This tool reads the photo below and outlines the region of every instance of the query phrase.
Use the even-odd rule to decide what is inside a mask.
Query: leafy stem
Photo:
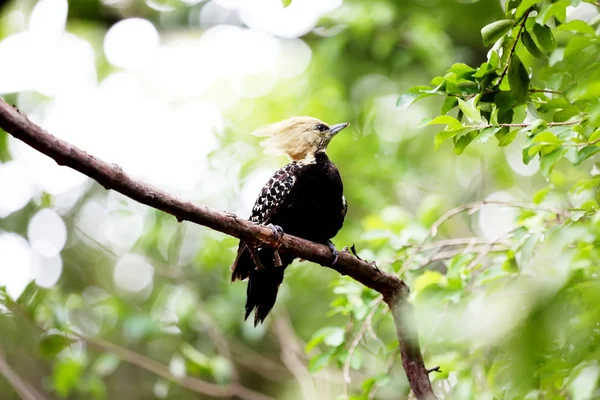
[[[559,91],[547,89],[530,89],[529,92],[532,93],[546,93],[562,95],[564,93],[561,91]],[[459,98],[463,98],[464,100],[468,100],[478,95],[480,93],[474,93],[464,96],[453,94],[448,94],[448,96],[456,97]],[[496,90],[488,90],[481,93],[482,95],[495,94],[504,92],[506,91]]]
[[[507,58],[507,62],[505,67],[500,77],[499,81],[497,85],[499,87],[507,73],[510,65],[513,54],[515,53],[516,47],[522,34],[525,27],[525,24],[529,15],[533,9],[533,8],[529,8],[523,17],[519,25],[519,30],[515,39],[515,41],[510,50]]]
[[[480,130],[493,127],[508,127],[525,128],[531,125],[527,123],[500,123],[498,124],[486,124],[471,126],[470,127]],[[550,122],[545,125],[549,127],[562,126],[577,125],[581,124],[584,120],[584,118],[578,120],[558,122]]]

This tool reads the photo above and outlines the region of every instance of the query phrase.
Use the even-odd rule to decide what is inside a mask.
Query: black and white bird
[[[259,130],[255,135],[268,137],[262,144],[270,154],[286,154],[291,162],[275,172],[260,192],[251,213],[250,220],[255,223],[269,226],[279,234],[285,233],[328,245],[332,250],[334,264],[337,260],[337,251],[330,241],[342,227],[347,209],[347,203],[343,193],[343,185],[338,169],[329,159],[326,153],[327,146],[335,135],[350,124],[344,123],[329,126],[316,118],[308,117],[293,117]],[[273,248],[261,247],[255,248],[249,243],[242,240],[239,245],[237,255],[232,267],[232,281],[248,279],[245,319],[255,310],[254,326],[263,321],[274,305],[279,287],[282,282],[285,268],[295,259],[284,253],[280,255]]]

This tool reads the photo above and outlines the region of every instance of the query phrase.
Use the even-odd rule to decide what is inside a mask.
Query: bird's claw
[[[281,268],[282,264],[281,258],[277,249],[281,246],[281,242],[284,232],[280,226],[272,224],[268,224],[267,226],[272,232],[276,243],[274,252],[273,257],[274,265]]]
[[[265,270],[265,268],[260,259],[257,253],[257,249],[253,247],[248,247],[249,252],[252,259],[255,265],[255,269],[258,270]]]
[[[337,249],[333,243],[332,244],[331,240],[328,240],[326,244],[332,252],[333,260],[331,265],[333,265],[337,264],[339,257],[339,253]]]
[[[267,227],[272,231],[276,244],[276,248],[280,247],[281,245],[281,241],[284,234],[284,233],[283,229],[279,226],[278,225],[268,224]]]

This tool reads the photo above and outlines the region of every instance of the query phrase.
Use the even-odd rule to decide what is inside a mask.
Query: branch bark
[[[22,400],[46,400],[46,398],[38,392],[26,381],[19,376],[8,363],[4,356],[3,350],[0,348],[0,374],[7,380],[10,385]]]
[[[143,204],[163,211],[176,217],[179,222],[186,220],[235,237],[274,246],[276,242],[271,230],[228,213],[217,211],[201,205],[195,205],[131,178],[117,165],[107,163],[64,141],[50,134],[32,122],[19,110],[0,99],[0,127],[8,133],[56,161],[58,165],[67,166],[95,180],[107,190],[111,189]],[[378,269],[372,265],[346,252],[340,252],[338,263],[331,265],[331,252],[327,246],[285,234],[281,241],[280,250],[296,257],[311,261],[335,270],[382,294],[385,301],[391,309],[396,328],[405,370],[412,389],[419,400],[430,400],[435,398],[423,361],[419,345],[412,307],[407,300],[409,288],[401,279]]]

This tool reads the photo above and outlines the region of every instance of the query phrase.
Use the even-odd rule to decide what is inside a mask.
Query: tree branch
[[[152,359],[128,349],[112,343],[107,342],[101,339],[76,335],[82,340],[92,347],[104,352],[108,352],[116,354],[120,359],[130,364],[134,365],[170,381],[175,382],[188,389],[214,398],[239,398],[245,400],[273,400],[272,398],[244,387],[238,384],[232,383],[226,386],[208,382],[188,376],[180,377],[176,377],[170,372],[168,367]]]
[[[26,400],[43,400],[46,398],[39,393],[30,385],[17,374],[8,363],[5,358],[2,349],[0,349],[0,374],[5,377],[8,382],[21,399]]]
[[[276,242],[273,232],[269,228],[255,224],[231,214],[218,211],[177,198],[163,191],[132,179],[117,165],[109,164],[50,134],[32,122],[17,109],[0,99],[0,127],[13,136],[53,159],[60,165],[68,166],[95,180],[105,188],[114,190],[134,200],[172,215],[179,221],[189,221],[235,237],[274,246]],[[385,301],[391,309],[395,323],[405,370],[412,389],[419,400],[435,398],[423,361],[419,346],[412,307],[407,300],[409,289],[407,285],[396,276],[386,273],[346,252],[340,252],[338,262],[331,266],[331,252],[327,246],[288,235],[282,235],[280,250],[289,254],[333,269],[343,275],[347,275],[366,286],[382,294]]]

